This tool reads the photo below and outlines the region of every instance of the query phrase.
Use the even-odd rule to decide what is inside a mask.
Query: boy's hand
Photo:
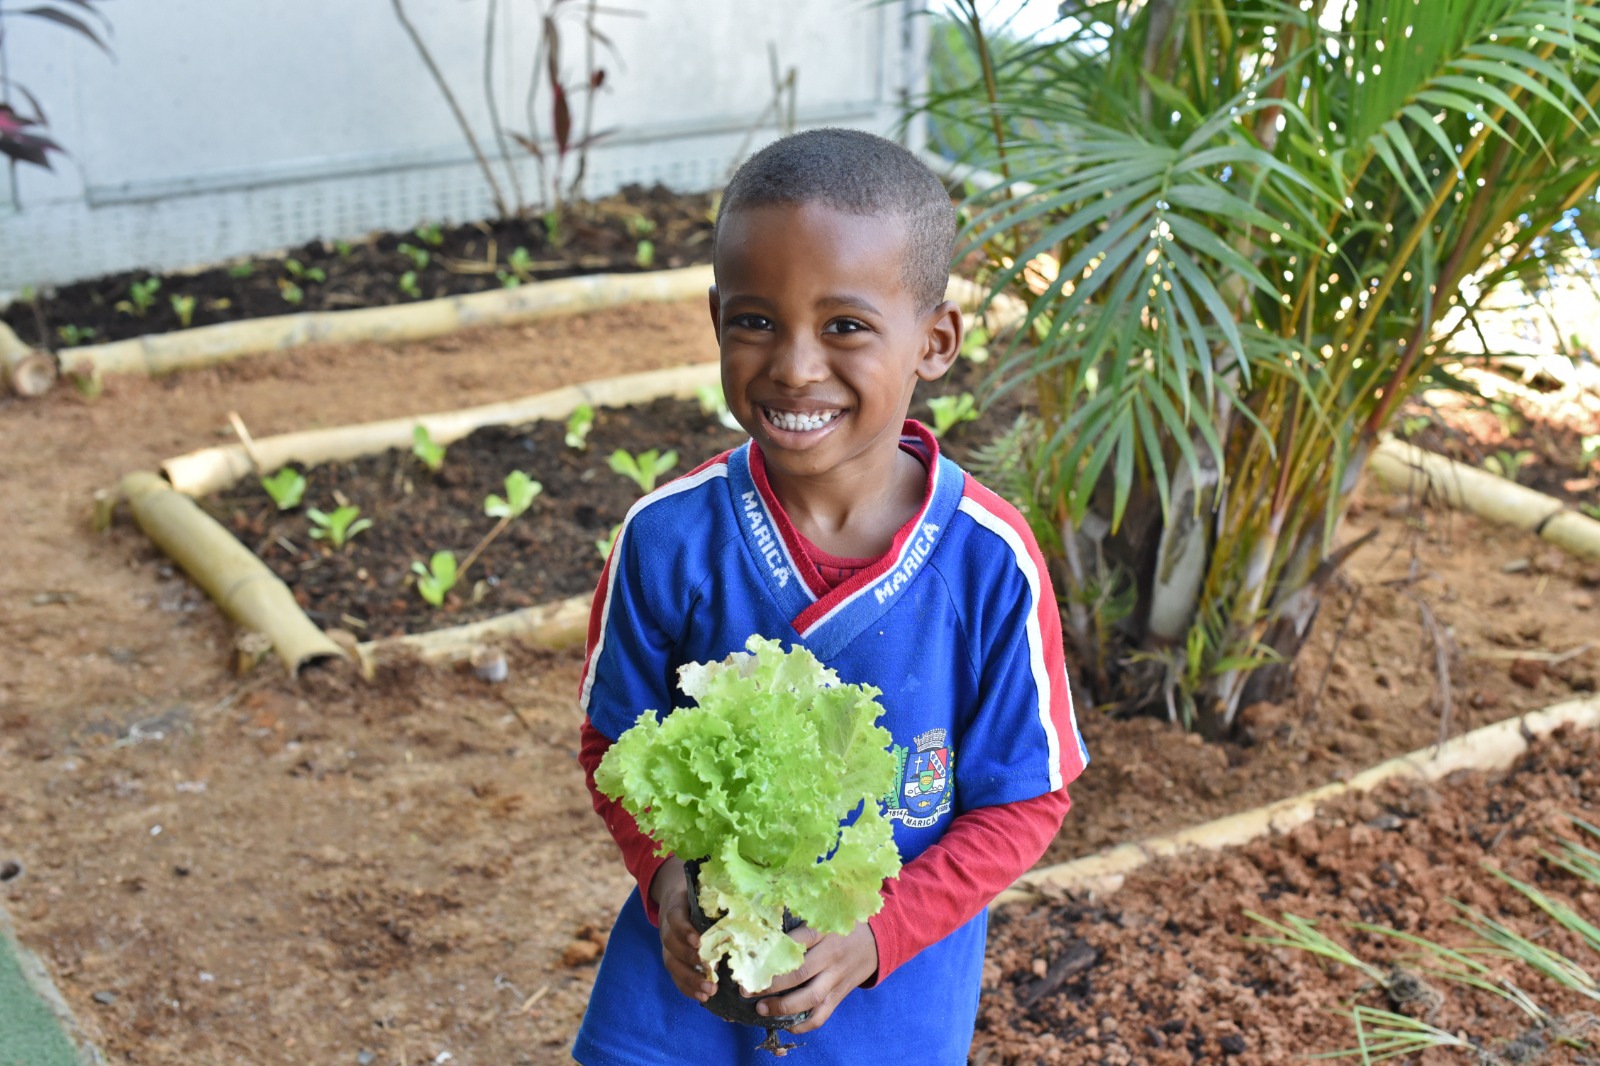
[[[650,891],[659,911],[659,928],[664,963],[678,990],[687,996],[704,1004],[716,990],[715,981],[708,976],[699,956],[700,937],[691,924],[688,902],[688,887],[681,860],[674,856],[668,859],[658,870],[651,882]]]
[[[760,995],[764,996],[756,1009],[764,1016],[786,1015],[811,1010],[811,1016],[790,1031],[798,1035],[820,1028],[847,994],[872,977],[878,965],[875,937],[866,922],[859,922],[850,933],[822,935],[803,925],[790,933],[806,950],[805,960],[798,969],[778,977]]]

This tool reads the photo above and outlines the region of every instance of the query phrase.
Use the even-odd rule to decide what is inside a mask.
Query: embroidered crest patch
[[[947,744],[947,730],[939,727],[913,737],[914,750],[897,744],[892,749],[898,769],[895,787],[885,798],[885,816],[913,828],[924,828],[934,824],[951,809],[954,794],[953,753]]]

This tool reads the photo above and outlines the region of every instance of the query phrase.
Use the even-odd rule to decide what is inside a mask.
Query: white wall
[[[411,227],[422,221],[463,221],[492,214],[490,195],[445,104],[386,0],[138,0],[103,6],[114,24],[114,61],[62,28],[27,18],[8,20],[5,47],[10,76],[33,90],[47,108],[51,136],[71,151],[51,172],[19,166],[14,185],[0,179],[0,292],[134,268],[180,268],[324,238]],[[772,96],[767,44],[775,44],[780,65],[798,67],[797,125],[840,124],[891,132],[905,91],[921,75],[918,0],[607,0],[638,15],[599,17],[622,59],[600,52],[608,83],[598,96],[594,128],[616,131],[591,151],[587,191],[598,196],[634,180],[696,191],[718,185],[742,145],[764,143],[776,129],[752,130]],[[482,77],[486,0],[403,0],[490,153],[494,152]],[[500,0],[494,83],[504,126],[526,131],[525,96],[538,27],[532,0]],[[581,28],[564,18],[564,65],[573,80],[582,69]],[[536,196],[534,162],[513,145],[527,191]],[[547,137],[549,93],[542,84],[536,113]]]

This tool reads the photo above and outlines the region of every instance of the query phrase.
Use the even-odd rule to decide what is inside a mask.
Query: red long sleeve
[[[656,842],[640,830],[634,817],[618,802],[610,799],[598,790],[595,784],[595,772],[602,758],[614,741],[595,728],[586,717],[580,729],[580,746],[578,760],[583,769],[594,809],[599,813],[622,854],[625,866],[638,882],[646,915],[652,924],[659,924],[658,909],[650,893],[651,882],[668,856],[658,855]]]
[[[1037,862],[1054,838],[1071,804],[1066,788],[1026,800],[970,810],[956,817],[942,838],[904,866],[899,876],[884,884],[885,907],[868,921],[876,939],[879,969],[872,983],[880,981],[913,956],[963,925]]]

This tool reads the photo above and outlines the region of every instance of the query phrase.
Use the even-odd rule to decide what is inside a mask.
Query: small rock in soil
[[[0,882],[8,881],[17,878],[22,872],[22,868],[20,864],[13,860],[8,860],[0,864]]]
[[[602,954],[601,946],[590,940],[573,940],[564,951],[561,960],[566,967],[574,968],[594,962]]]
[[[116,1001],[117,997],[114,992],[106,991],[101,991],[93,994],[92,999],[97,1003],[108,1006],[113,1005]]]
[[[1239,1055],[1245,1053],[1247,1046],[1246,1041],[1243,1036],[1236,1034],[1221,1037],[1219,1042],[1223,1053],[1230,1055]]]
[[[367,1049],[362,1049],[358,1054],[356,1058],[358,1066],[369,1066],[375,1060],[375,1054],[371,1051]]]
[[[1521,686],[1530,689],[1537,688],[1539,682],[1545,672],[1545,665],[1535,660],[1523,659],[1512,660],[1509,670],[1509,675],[1512,681]]]

